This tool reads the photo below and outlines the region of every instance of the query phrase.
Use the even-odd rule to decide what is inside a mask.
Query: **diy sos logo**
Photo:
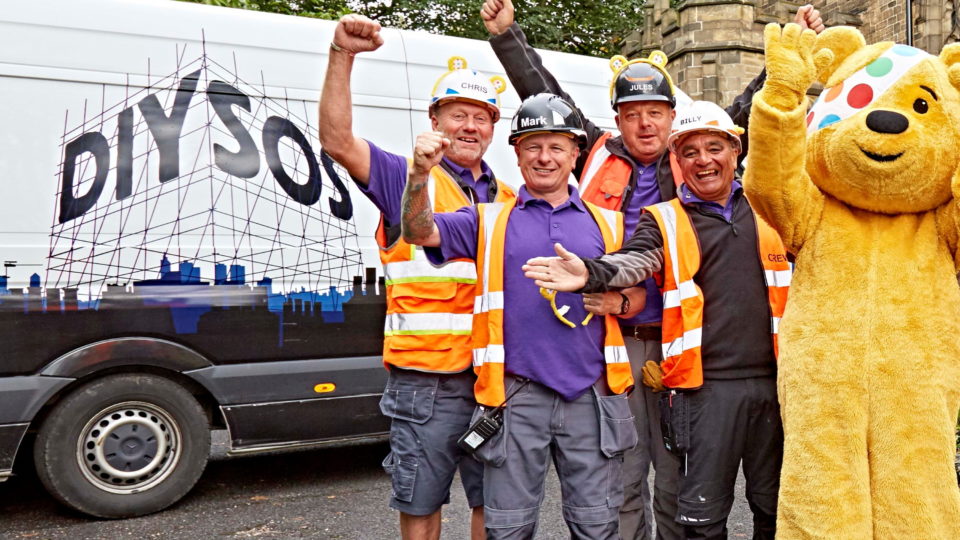
[[[293,201],[309,207],[320,200],[322,187],[321,162],[340,198],[328,197],[329,209],[334,216],[345,221],[352,217],[352,205],[348,190],[333,168],[333,161],[325,154],[318,158],[303,131],[287,118],[270,114],[264,121],[242,122],[234,107],[251,113],[251,97],[234,86],[220,80],[212,80],[202,92],[197,89],[203,69],[199,69],[183,77],[175,91],[174,103],[168,112],[157,97],[159,92],[151,93],[116,114],[116,137],[112,142],[101,131],[88,131],[64,144],[58,220],[61,224],[80,217],[96,206],[103,196],[109,171],[115,170],[115,201],[122,201],[133,195],[134,179],[142,180],[145,173],[157,174],[158,178],[146,178],[146,188],[178,179],[191,171],[181,171],[181,139],[194,130],[184,128],[189,115],[204,115],[209,110],[197,101],[206,99],[213,113],[209,123],[222,123],[210,130],[214,141],[212,166],[232,176],[244,179],[255,178],[261,171],[261,151],[273,180]],[[281,156],[281,148],[298,147],[308,169],[303,182],[295,182]],[[135,160],[144,161],[142,152],[135,153],[136,138],[149,136],[155,145],[148,146],[149,159],[155,162],[149,169],[143,164],[135,166]],[[78,163],[85,158],[90,158],[94,168],[92,181],[76,182]],[[137,130],[135,124],[137,112],[148,130]],[[114,148],[117,162],[110,162]],[[269,112],[272,107],[256,107]],[[238,149],[232,151],[220,142]],[[209,165],[202,163],[199,170]]]

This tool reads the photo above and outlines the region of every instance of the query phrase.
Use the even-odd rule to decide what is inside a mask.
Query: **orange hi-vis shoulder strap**
[[[764,276],[768,292],[768,300],[771,311],[771,332],[773,336],[774,353],[778,356],[778,344],[779,324],[785,309],[792,277],[792,272],[782,240],[773,228],[754,212],[758,235],[759,251],[764,270]]]
[[[604,320],[605,330],[604,344],[605,372],[608,386],[612,392],[618,394],[628,391],[634,384],[631,368],[621,332],[618,318],[612,315],[605,315]],[[622,213],[599,207],[585,200],[585,205],[592,214],[600,229],[604,242],[605,253],[609,253],[619,250],[622,245],[624,230]]]
[[[611,137],[611,133],[605,132],[595,143],[586,161],[580,177],[579,191],[582,200],[610,210],[620,210],[623,203],[623,195],[634,173],[631,164],[609,152],[605,145],[606,141]]]
[[[701,357],[702,317],[704,300],[699,286],[694,283],[693,278],[700,266],[700,250],[695,231],[689,217],[676,197],[670,201],[657,204],[647,208],[657,221],[663,239],[664,253],[662,294],[664,304],[662,321],[663,359],[661,364],[664,385],[670,388],[694,389],[703,385],[703,375]]]
[[[506,227],[509,216],[516,203],[515,199],[509,202],[478,205],[478,244],[476,262],[478,277],[476,289],[477,294],[474,304],[473,335],[473,365],[478,378],[475,384],[475,397],[480,404],[497,407],[505,401],[504,379],[503,314],[504,304],[503,285],[503,262]]]

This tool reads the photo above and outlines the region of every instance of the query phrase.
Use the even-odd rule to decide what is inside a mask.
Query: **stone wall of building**
[[[669,58],[668,70],[677,85],[695,99],[706,99],[726,107],[763,68],[763,27],[770,22],[786,23],[792,20],[798,8],[806,2],[777,0],[648,0],[643,26],[627,40],[624,52],[628,57],[645,55],[654,49],[664,50]],[[814,0],[828,26],[849,25],[859,28],[869,43],[886,40],[908,42],[907,1],[911,6],[913,23],[909,28],[914,45],[935,54],[946,44],[960,40],[960,0]]]

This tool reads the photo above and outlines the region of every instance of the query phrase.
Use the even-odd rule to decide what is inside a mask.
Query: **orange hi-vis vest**
[[[703,385],[703,373],[701,357],[702,320],[704,300],[702,292],[693,279],[700,266],[701,253],[697,236],[690,219],[679,198],[645,208],[656,218],[663,240],[663,282],[661,289],[664,304],[662,330],[663,360],[661,364],[664,385],[669,388],[682,389],[695,389]],[[777,233],[754,212],[758,238],[759,255],[763,267],[771,315],[771,331],[775,357],[778,352],[777,344],[778,326],[786,304],[791,277],[791,271],[783,244]]]
[[[504,366],[505,355],[503,341],[504,280],[503,274],[504,247],[508,218],[516,203],[516,199],[505,203],[482,204],[478,206],[478,246],[476,258],[478,273],[477,294],[473,318],[474,368],[478,376],[475,386],[475,397],[480,404],[493,407],[501,405],[505,401]],[[609,314],[604,319],[605,330],[604,351],[607,385],[616,394],[628,391],[633,385],[632,373],[617,318]],[[606,252],[617,251],[623,239],[623,214],[585,203],[600,228]]]
[[[580,177],[579,190],[582,200],[592,203],[603,208],[620,211],[625,210],[623,196],[629,184],[634,173],[632,165],[620,157],[610,152],[606,147],[606,143],[613,135],[609,132],[604,132],[593,145],[585,163]],[[674,182],[677,187],[682,183],[682,177],[676,157],[670,152],[669,157],[672,175]]]
[[[408,243],[401,238],[387,246],[387,233],[382,215],[376,234],[385,276],[387,310],[384,334],[383,360],[385,365],[430,372],[457,373],[470,367],[472,360],[471,334],[476,280],[476,267],[471,259],[458,259],[436,266],[429,262],[422,248]],[[472,203],[464,191],[454,179],[439,165],[430,170],[427,188],[435,213],[455,211]],[[508,186],[498,181],[497,202],[515,199],[515,192]]]

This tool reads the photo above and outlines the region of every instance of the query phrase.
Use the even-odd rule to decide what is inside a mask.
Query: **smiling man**
[[[622,215],[582,201],[568,180],[585,138],[579,113],[569,103],[552,94],[539,94],[525,99],[514,117],[509,142],[514,145],[524,182],[515,201],[467,207],[453,213],[434,215],[425,184],[426,172],[437,162],[450,141],[440,133],[424,133],[418,139],[404,197],[403,232],[408,242],[431,247],[427,252],[435,262],[465,258],[476,260],[478,279],[474,337],[478,415],[505,404],[502,429],[477,450],[476,456],[484,461],[484,511],[487,539],[533,538],[544,491],[544,480],[551,457],[562,487],[563,515],[573,538],[618,539],[618,510],[624,496],[621,478],[622,453],[637,442],[626,393],[634,384],[618,324],[613,316],[589,317],[580,294],[562,294],[548,300],[519,270],[527,258],[551,254],[554,242],[568,243],[579,252],[595,256],[617,249],[622,238]]]
[[[382,413],[392,418],[390,439],[391,451],[383,465],[394,481],[390,506],[399,511],[402,539],[440,539],[442,505],[448,502],[451,483],[458,468],[472,515],[472,539],[483,538],[482,502],[482,465],[462,452],[455,441],[468,427],[474,405],[471,337],[470,333],[476,272],[472,262],[454,261],[438,267],[429,263],[422,252],[400,238],[400,204],[408,173],[408,159],[385,151],[353,134],[350,80],[355,54],[378,49],[383,43],[379,24],[360,15],[347,15],[340,19],[331,44],[325,82],[320,101],[320,140],[325,152],[345,167],[359,187],[377,207],[382,215],[376,236],[386,279],[387,312],[383,356],[390,375],[381,403]],[[449,143],[426,177],[435,193],[435,210],[450,211],[482,202],[512,200],[515,193],[505,184],[498,181],[482,158],[492,139],[494,126],[500,115],[498,89],[490,78],[467,68],[464,59],[451,58],[448,71],[435,84],[429,111],[431,124]]]
[[[743,194],[736,172],[740,130],[716,104],[700,101],[679,112],[667,144],[677,157],[683,179],[676,198],[646,208],[632,237],[620,251],[584,261],[560,245],[556,246],[558,257],[532,259],[524,267],[525,275],[543,287],[559,291],[600,292],[630,286],[657,273],[664,302],[662,343],[664,355],[660,406],[672,451],[681,457],[677,519],[687,539],[726,539],[726,521],[733,502],[736,476],[742,460],[748,501],[754,516],[754,539],[774,539],[783,436],[776,391],[776,330],[786,300],[790,272],[782,242],[771,227],[756,216]]]

